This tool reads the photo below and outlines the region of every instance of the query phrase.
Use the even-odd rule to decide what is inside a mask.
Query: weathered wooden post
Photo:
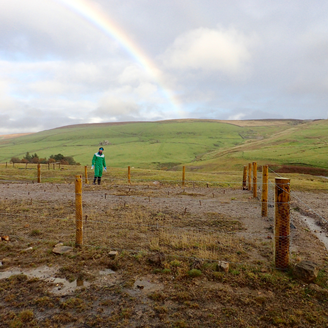
[[[83,221],[82,217],[83,213],[82,208],[82,176],[80,175],[76,175],[75,182],[75,195],[76,215],[76,241],[75,246],[80,248],[83,244]]]
[[[248,190],[252,190],[251,178],[252,174],[252,165],[250,162],[248,165]]]
[[[87,166],[85,166],[85,184],[88,184],[88,177],[87,170]]]
[[[280,177],[275,179],[275,218],[274,237],[274,241],[275,245],[274,250],[275,265],[277,269],[287,270],[289,263],[289,259],[290,237],[290,203],[289,205],[290,197],[290,179]]]
[[[53,163],[53,170],[55,170],[55,163]]]
[[[50,163],[48,161],[48,170],[50,170]]]
[[[27,169],[27,164],[29,163],[26,163],[25,169]]]
[[[128,183],[131,184],[131,169],[129,165],[128,168]]]
[[[38,174],[37,182],[40,183],[41,183],[41,165],[39,162],[37,165],[37,176]]]
[[[247,166],[244,166],[243,171],[243,179],[242,190],[246,190],[247,188],[246,184],[247,176]]]
[[[263,165],[262,168],[262,193],[261,197],[262,207],[262,217],[267,217],[268,215],[268,165]]]
[[[7,161],[6,163],[6,169],[7,167]]]
[[[185,186],[185,166],[183,166],[182,169],[182,186]]]
[[[253,197],[256,198],[257,196],[257,163],[255,162],[251,163],[253,164]]]

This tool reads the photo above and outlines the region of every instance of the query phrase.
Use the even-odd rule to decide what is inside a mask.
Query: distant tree
[[[25,158],[24,157],[21,161],[21,163],[29,163],[29,161]]]
[[[12,157],[10,161],[12,163],[19,163],[22,161],[17,157]]]
[[[30,152],[26,152],[26,154],[24,158],[22,158],[28,161],[26,162],[31,162],[32,158],[32,156],[28,153]]]
[[[63,159],[64,161],[68,163],[68,165],[76,165],[76,162],[73,157],[69,156],[65,156]]]
[[[55,159],[50,157],[48,161],[48,163],[54,163],[57,161]]]

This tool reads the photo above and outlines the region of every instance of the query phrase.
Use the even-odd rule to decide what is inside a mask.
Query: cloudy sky
[[[190,118],[235,119],[288,118],[311,119],[328,117],[328,1],[280,0],[77,0],[0,0],[0,134],[37,131],[75,123]]]

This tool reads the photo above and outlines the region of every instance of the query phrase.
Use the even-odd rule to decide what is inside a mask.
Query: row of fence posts
[[[274,223],[274,255],[275,265],[277,269],[286,270],[289,265],[290,243],[290,179],[281,177],[275,178],[274,206],[275,208]],[[242,190],[253,190],[253,197],[257,198],[257,162],[247,164],[249,165],[243,167],[243,177]],[[268,182],[269,184],[268,175],[268,165],[262,165],[262,182],[261,205],[261,217],[268,217]],[[253,174],[253,184],[250,182]],[[248,176],[248,187],[246,183]]]
[[[37,182],[40,183],[41,183],[41,164],[37,164]],[[87,166],[84,167],[85,183],[87,184],[89,183],[88,178],[88,173]],[[183,166],[182,169],[182,186],[185,186],[185,166]],[[131,169],[129,165],[128,168],[128,183],[131,184]]]
[[[53,170],[57,169],[56,168],[56,164],[60,170],[61,168],[61,164],[60,162],[56,162],[58,163],[47,163],[48,167],[48,170],[50,170],[51,164],[52,164]],[[32,165],[30,164],[32,163],[25,163],[25,169],[27,169],[28,164]],[[12,164],[13,168],[15,167],[15,163],[13,161]],[[8,162],[6,162],[5,167],[8,168]],[[41,165],[39,162],[37,165]],[[36,164],[31,164],[34,165]]]
[[[276,268],[283,269],[287,269],[289,265],[290,233],[290,209],[289,205],[290,197],[290,179],[280,177],[275,179],[275,194],[274,239],[274,256]],[[82,176],[77,174],[75,183],[76,195],[76,245],[81,247],[82,243],[83,234],[82,219]],[[253,191],[253,197],[257,198],[257,163],[253,162],[244,167],[243,172],[243,181],[242,186],[243,190]],[[261,213],[262,217],[267,217],[268,213],[268,165],[262,165],[262,182],[261,205]],[[37,182],[41,184],[41,165],[37,163]],[[185,165],[182,168],[182,186],[185,186]],[[128,183],[131,184],[131,169],[128,165]],[[88,184],[88,179],[87,166],[85,166],[85,183]],[[247,177],[248,179],[248,187],[247,184]],[[252,178],[253,176],[253,181],[251,184]]]

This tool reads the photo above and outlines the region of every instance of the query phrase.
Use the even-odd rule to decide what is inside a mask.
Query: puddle
[[[81,279],[78,279],[72,282],[70,282],[63,278],[56,278],[55,275],[59,268],[55,267],[44,266],[34,269],[24,269],[14,268],[10,270],[0,272],[0,279],[5,279],[10,277],[14,275],[24,274],[30,278],[38,278],[56,285],[49,290],[52,294],[60,295],[65,295],[71,293],[79,288],[85,287],[89,287],[90,283]],[[107,269],[98,272],[100,277],[101,275],[101,280],[105,282],[110,279],[106,277],[115,273],[112,269]]]
[[[141,293],[145,293],[146,294],[157,291],[163,289],[163,285],[161,283],[151,282],[151,278],[147,277],[143,277],[141,278],[136,280],[133,286],[133,289],[130,289],[126,291],[132,296],[135,296]]]
[[[301,216],[302,220],[306,223],[311,232],[317,236],[320,241],[324,244],[327,250],[328,250],[328,233],[323,230],[323,228],[318,225],[317,226],[316,219],[306,216]],[[322,231],[321,233],[319,232]]]

